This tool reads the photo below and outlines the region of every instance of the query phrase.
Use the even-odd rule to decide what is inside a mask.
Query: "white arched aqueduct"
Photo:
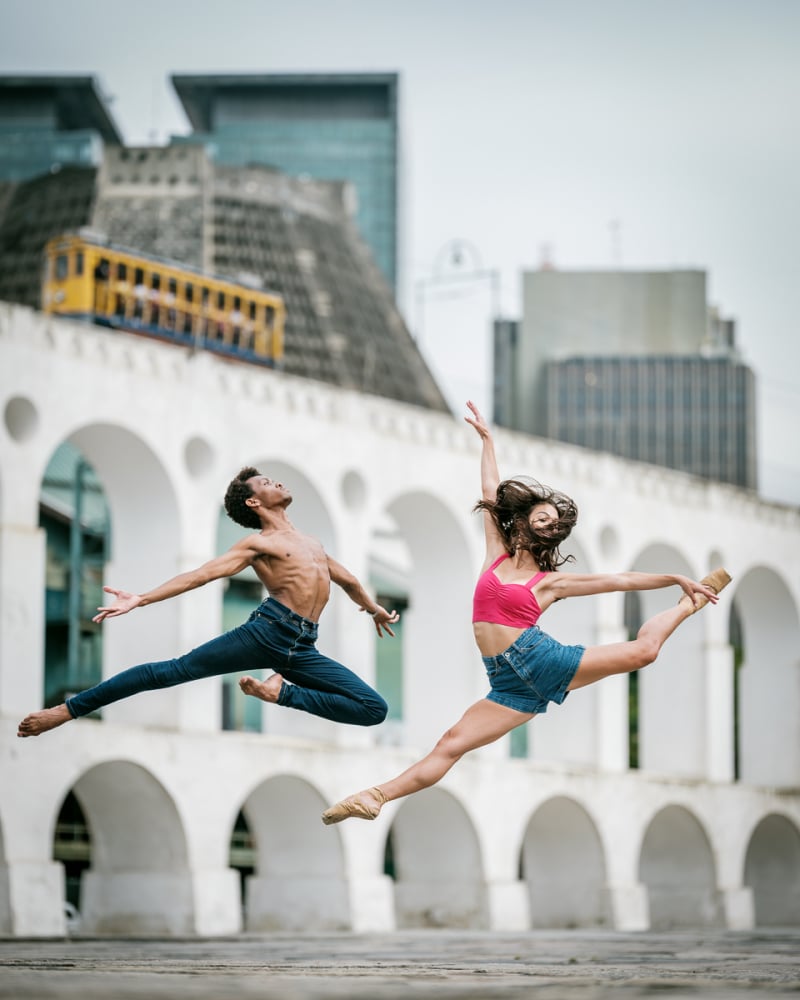
[[[53,858],[54,826],[68,794],[77,800],[91,835],[91,864],[82,876],[81,929],[87,933],[212,934],[293,929],[383,930],[422,926],[502,929],[591,926],[633,929],[700,926],[737,928],[800,923],[800,513],[730,487],[506,432],[496,434],[502,472],[531,474],[575,496],[582,513],[570,546],[582,571],[653,570],[701,575],[722,562],[735,578],[720,604],[687,621],[635,684],[620,676],[575,693],[513,737],[465,758],[437,787],[388,805],[375,823],[320,824],[325,804],[392,775],[418,757],[487,688],[469,626],[472,584],[483,553],[479,518],[470,512],[479,491],[478,441],[462,420],[114,333],[2,304],[0,315],[0,935],[51,935],[65,932],[63,870]],[[243,464],[255,464],[292,485],[294,521],[365,581],[376,552],[400,551],[409,606],[403,615],[402,694],[392,722],[366,731],[264,705],[259,732],[221,731],[222,682],[217,679],[140,696],[37,739],[17,740],[16,722],[43,701],[46,540],[38,519],[42,477],[55,450],[66,441],[79,448],[102,482],[110,514],[112,543],[103,579],[139,591],[212,557],[220,544],[220,501],[228,481]],[[103,625],[103,672],[180,653],[222,630],[223,587],[221,582]],[[678,597],[668,590],[644,593],[634,609],[618,594],[566,603],[548,612],[547,629],[567,642],[600,643],[626,638],[633,618],[648,617]],[[322,618],[320,646],[374,682],[377,641],[369,621],[338,593]],[[254,845],[252,869],[244,875],[230,865],[231,837],[242,817]],[[630,767],[630,705],[636,697],[638,767]]]

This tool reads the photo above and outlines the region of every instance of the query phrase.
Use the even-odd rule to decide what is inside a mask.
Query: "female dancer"
[[[474,593],[473,632],[484,661],[491,689],[487,697],[471,706],[454,726],[447,730],[430,753],[394,779],[351,796],[327,809],[321,819],[329,825],[351,817],[374,820],[385,803],[436,784],[465,753],[498,740],[512,729],[546,711],[548,702],[562,703],[569,692],[614,674],[632,672],[654,662],[664,642],[680,623],[709,602],[716,603],[718,594],[731,578],[724,569],[716,569],[699,583],[677,574],[662,575],[632,572],[613,574],[576,574],[557,571],[567,560],[558,550],[577,522],[577,509],[571,498],[532,481],[514,479],[500,482],[491,432],[475,404],[467,402],[472,415],[465,417],[482,439],[482,498],[476,505],[483,513],[487,555]],[[562,645],[540,630],[536,621],[557,599],[613,592],[651,590],[678,584],[684,592],[677,605],[644,622],[635,640],[588,648]]]

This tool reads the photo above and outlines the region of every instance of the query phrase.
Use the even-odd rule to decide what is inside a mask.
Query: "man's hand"
[[[399,621],[399,616],[398,612],[394,610],[390,612],[378,605],[375,612],[371,614],[375,625],[378,636],[382,637],[384,631],[393,638],[395,634],[389,626],[390,623],[393,624]],[[367,609],[363,608],[359,609],[366,612]]]
[[[98,607],[98,614],[91,619],[96,623],[100,623],[110,617],[114,617],[125,614],[139,606],[142,600],[141,596],[109,587],[103,587],[104,591],[114,595],[116,599],[111,605]]]

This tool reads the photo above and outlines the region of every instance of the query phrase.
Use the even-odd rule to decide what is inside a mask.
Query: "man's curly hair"
[[[494,502],[483,500],[477,502],[473,510],[483,510],[490,515],[504,541],[507,551],[511,555],[520,548],[530,551],[541,571],[554,571],[567,562],[575,560],[572,555],[562,556],[558,547],[569,535],[577,523],[578,512],[576,504],[570,497],[525,476],[502,481],[497,488],[496,498]],[[533,529],[528,521],[532,507],[542,503],[548,503],[555,507],[558,513],[558,520],[545,528]]]
[[[255,467],[243,467],[227,488],[224,499],[224,506],[229,517],[235,522],[243,527],[259,529],[261,526],[261,522],[252,507],[246,505],[245,501],[254,494],[247,481],[262,474]]]

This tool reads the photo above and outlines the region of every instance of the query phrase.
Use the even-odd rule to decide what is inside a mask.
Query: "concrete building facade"
[[[494,415],[504,426],[631,459],[662,465],[709,479],[756,489],[755,376],[737,355],[734,321],[724,319],[708,305],[705,271],[561,271],[545,268],[523,275],[523,315],[519,321],[498,321],[494,333]]]
[[[416,759],[487,687],[469,625],[472,587],[484,550],[479,519],[470,512],[479,490],[479,445],[472,430],[453,416],[269,370],[258,369],[3,304],[0,315],[0,933],[25,936],[64,934],[64,873],[53,857],[54,827],[66,795],[75,794],[91,832],[91,867],[82,876],[81,927],[86,933],[228,934],[236,931],[434,926],[525,930],[530,927],[607,926],[622,929],[704,926],[740,927],[800,923],[800,513],[735,488],[501,430],[496,436],[502,472],[533,474],[576,497],[582,515],[569,545],[580,571],[675,571],[696,577],[723,563],[735,579],[720,603],[687,621],[639,678],[639,768],[629,769],[629,678],[616,677],[577,692],[529,724],[527,757],[510,759],[508,738],[465,758],[436,788],[387,806],[377,822],[324,827],[319,818],[326,803],[388,777]],[[394,729],[363,730],[264,705],[260,733],[221,732],[221,679],[138,696],[34,740],[15,737],[17,720],[43,702],[45,539],[38,523],[42,476],[57,446],[69,440],[90,462],[105,490],[113,529],[105,581],[137,592],[216,555],[221,496],[240,465],[253,462],[293,486],[292,519],[364,580],[381,529],[390,521],[409,554],[409,607],[404,616],[402,713]],[[180,653],[220,631],[223,587],[215,584],[104,624],[103,669],[106,675],[132,664]],[[617,593],[551,608],[543,625],[564,642],[598,643],[626,638],[624,601]],[[320,646],[372,681],[377,638],[346,597],[337,593],[322,618]],[[243,811],[256,845],[255,864],[243,887],[230,862],[231,831]],[[673,589],[642,594],[645,618],[678,599]]]

